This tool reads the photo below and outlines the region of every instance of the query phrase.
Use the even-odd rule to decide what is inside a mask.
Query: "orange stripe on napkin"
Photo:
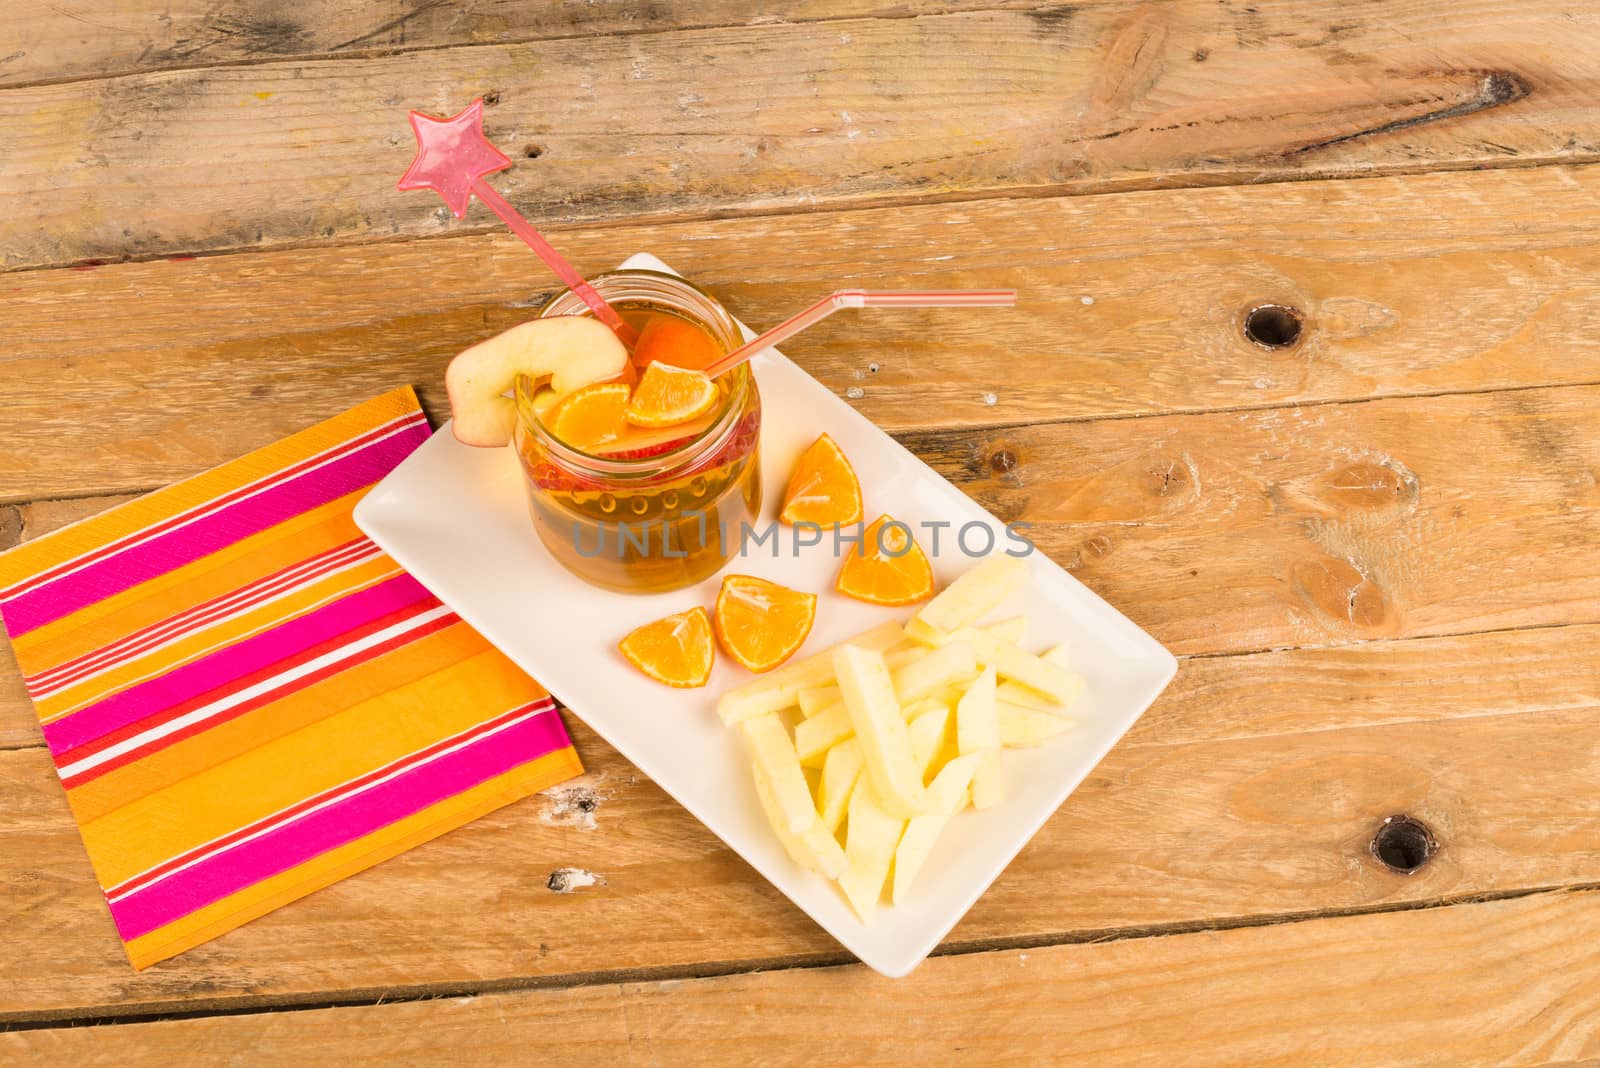
[[[403,388],[251,455],[0,555],[0,609],[95,871],[135,968],[153,964],[508,803],[582,772],[550,696],[359,534],[350,514],[364,493],[428,435],[413,392]]]

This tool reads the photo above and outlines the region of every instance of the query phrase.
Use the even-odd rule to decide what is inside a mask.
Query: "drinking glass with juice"
[[[755,523],[762,504],[759,463],[760,395],[747,363],[714,379],[718,397],[708,412],[680,425],[648,428],[634,427],[602,445],[583,448],[553,432],[546,418],[549,412],[530,378],[519,378],[515,390],[518,416],[513,440],[525,475],[531,516],[540,540],[560,564],[592,584],[623,592],[661,592],[691,585],[717,572],[737,550],[746,527]],[[628,377],[641,376],[651,362],[698,370],[740,345],[743,337],[731,316],[713,297],[680,278],[655,271],[629,270],[597,276],[590,283],[637,333]],[[567,289],[541,307],[539,317],[589,314],[581,298]]]

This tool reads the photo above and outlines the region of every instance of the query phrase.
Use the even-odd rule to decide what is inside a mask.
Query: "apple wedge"
[[[822,767],[818,791],[818,806],[823,824],[830,833],[836,833],[845,815],[849,798],[862,774],[864,763],[859,745],[854,739],[849,739],[829,749]]]
[[[951,646],[964,641],[974,648],[979,666],[994,669],[999,677],[1018,682],[1058,703],[1064,703],[1075,697],[1082,689],[1082,679],[1059,664],[1023,651],[1011,643],[999,640],[981,629],[967,628],[952,634]]]
[[[776,712],[796,706],[800,689],[829,686],[836,680],[831,648],[771,671],[755,681],[724,693],[717,701],[717,711],[723,722],[731,725],[753,717]],[[846,644],[877,650],[888,649],[903,640],[903,629],[894,622],[886,622],[847,640]]]
[[[944,753],[950,715],[950,707],[944,703],[929,700],[918,704],[924,709],[909,720],[908,729],[914,760],[925,783],[928,779],[938,760]]]
[[[903,665],[894,671],[892,676],[895,695],[900,702],[907,703],[933,695],[952,683],[965,681],[978,674],[979,664],[975,649],[968,642],[951,642]]]
[[[901,837],[895,855],[891,900],[897,906],[908,898],[910,889],[933,847],[950,820],[966,803],[968,790],[981,760],[978,755],[957,757],[944,766],[929,786],[930,808],[928,812],[909,821]]]
[[[977,661],[969,643],[955,642],[926,653],[891,674],[894,699],[904,708],[941,691],[953,682],[963,681],[977,672]],[[802,762],[814,760],[831,746],[852,735],[857,729],[843,700],[820,710],[797,725],[794,743]]]
[[[1039,660],[1062,669],[1071,678],[1058,678],[1058,685],[1065,685],[1059,698],[1053,697],[1019,681],[1008,680],[1000,684],[997,694],[999,700],[1060,715],[1081,695],[1085,687],[1084,679],[1070,670],[1070,661],[1066,645],[1057,645],[1038,657]]]
[[[839,703],[808,719],[803,720],[795,726],[794,743],[798,758],[802,763],[809,766],[824,758],[826,753],[852,736],[854,729],[847,709]]]
[[[1048,712],[1061,706],[1048,697],[1018,682],[1008,680],[998,683],[997,700],[1007,702],[1013,705],[1043,712]]]
[[[1077,724],[1074,720],[1053,712],[1019,705],[1003,700],[997,700],[996,705],[999,734],[1002,748],[1026,748],[1040,745],[1052,738],[1073,728]]]
[[[628,350],[609,328],[591,317],[558,316],[525,322],[463,351],[453,359],[446,370],[446,386],[451,406],[453,435],[464,444],[481,447],[500,447],[510,442],[517,419],[516,402],[508,395],[520,375],[537,380],[549,376],[555,400],[587,385],[617,377],[628,365]]]
[[[962,697],[957,706],[957,746],[961,756],[976,755],[980,757],[972,781],[973,804],[976,809],[987,809],[1003,800],[1004,788],[999,759],[1001,742],[996,704],[996,671],[991,665],[983,672]]]
[[[894,816],[908,817],[920,814],[926,802],[925,789],[911,749],[907,726],[888,670],[880,653],[845,644],[834,651],[835,668],[851,723],[861,748],[867,774],[884,809]]]
[[[786,729],[774,712],[745,721],[743,727],[755,761],[764,773],[776,802],[790,832],[803,833],[817,817],[817,810],[793,744]]]
[[[811,717],[833,705],[839,704],[842,698],[838,685],[834,684],[825,686],[801,689],[797,695],[797,702],[804,716]],[[883,650],[885,662],[897,680],[897,695],[901,687],[899,669],[926,658],[929,654],[929,647],[920,643],[907,643]],[[975,661],[971,672],[976,673]]]
[[[1026,632],[1026,617],[1019,615],[977,628],[1000,640],[1018,644],[1023,640]],[[926,630],[919,630],[916,636],[907,639],[924,647],[939,647],[955,639],[955,633],[937,632]],[[908,621],[907,631],[910,635],[910,624],[916,621]]]
[[[833,835],[814,814],[813,820],[804,831],[797,833],[790,829],[774,795],[771,784],[759,763],[752,763],[752,772],[758,797],[770,824],[789,856],[798,864],[831,879],[838,879],[846,870],[846,859],[842,849]]]
[[[841,701],[841,696],[836,685],[800,688],[797,692],[797,704],[803,717],[810,718]]]
[[[851,906],[864,923],[869,922],[880,901],[899,840],[905,826],[905,820],[894,815],[881,803],[870,781],[864,777],[856,786],[849,801],[845,853],[846,867],[839,884]]]
[[[1001,554],[988,557],[959,577],[919,610],[905,628],[907,634],[918,640],[939,644],[945,636],[970,625],[994,609],[1022,587],[1028,566],[1023,558]]]

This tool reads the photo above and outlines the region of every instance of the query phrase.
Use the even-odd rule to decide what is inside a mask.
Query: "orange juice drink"
[[[758,453],[761,405],[756,383],[746,364],[716,378],[717,400],[708,412],[680,425],[632,429],[603,445],[580,448],[551,430],[547,410],[528,379],[519,380],[516,390],[518,418],[513,440],[525,474],[531,516],[540,540],[561,565],[595,585],[624,592],[661,592],[694,584],[718,571],[737,550],[745,527],[755,524],[762,503]],[[698,370],[740,345],[742,338],[736,323],[714,298],[673,275],[632,269],[599,276],[590,283],[638,334],[628,378],[642,373],[652,361]],[[565,290],[542,307],[540,316],[589,314],[581,299]]]

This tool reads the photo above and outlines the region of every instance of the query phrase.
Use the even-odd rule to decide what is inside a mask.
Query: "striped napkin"
[[[255,453],[0,555],[0,611],[93,866],[134,968],[144,968],[582,770],[551,698],[362,535],[351,518],[357,500],[429,436],[425,418],[410,388],[393,392]]]

